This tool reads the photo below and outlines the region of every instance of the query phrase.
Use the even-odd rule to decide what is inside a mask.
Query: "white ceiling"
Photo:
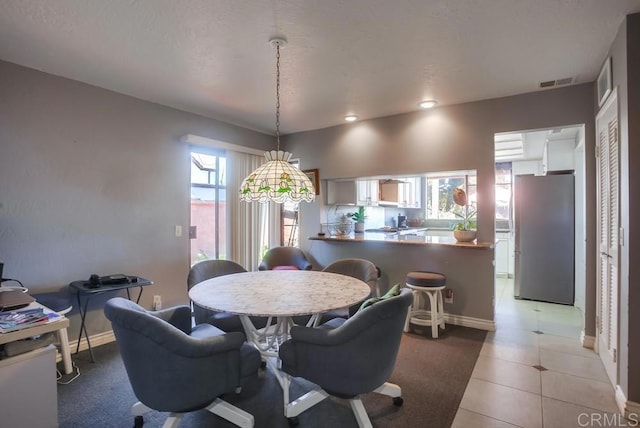
[[[356,114],[361,120],[417,110],[418,101],[433,98],[446,105],[536,91],[542,81],[573,77],[576,83],[594,81],[625,14],[640,11],[640,0],[269,0],[1,0],[0,5],[0,59],[151,101],[273,134],[275,126],[275,51],[267,42],[273,35],[284,35],[289,44],[282,49],[281,132],[288,133],[321,128],[343,123],[345,114]]]

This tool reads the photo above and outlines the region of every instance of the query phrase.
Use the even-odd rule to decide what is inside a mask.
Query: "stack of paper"
[[[43,308],[38,308],[17,310],[8,312],[0,312],[0,332],[5,333],[33,326],[33,325],[46,322],[50,319],[50,314],[45,313]],[[54,313],[53,315],[57,316],[59,315]]]

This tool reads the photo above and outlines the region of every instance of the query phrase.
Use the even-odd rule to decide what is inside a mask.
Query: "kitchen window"
[[[458,214],[464,214],[464,207],[455,204],[453,200],[453,189],[460,188],[467,192],[469,209],[476,209],[477,199],[477,177],[475,171],[458,171],[448,173],[428,174],[426,178],[426,217],[427,221],[439,221],[440,225],[448,227],[453,226],[459,219]]]
[[[512,162],[497,162],[495,169],[495,182],[496,224],[496,229],[509,229],[512,222],[512,166]]]

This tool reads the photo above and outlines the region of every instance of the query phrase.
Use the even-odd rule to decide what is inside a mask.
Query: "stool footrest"
[[[427,287],[414,285],[406,283],[407,287],[412,290],[414,299],[412,306],[408,312],[405,324],[404,331],[408,332],[411,324],[423,326],[431,326],[432,330],[432,338],[438,338],[438,327],[445,328],[444,313],[442,291],[446,286]],[[423,299],[426,306],[426,299],[422,298],[425,296],[428,298],[430,310],[426,310],[426,308],[420,306]]]

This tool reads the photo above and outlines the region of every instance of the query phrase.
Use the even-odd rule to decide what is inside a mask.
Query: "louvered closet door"
[[[597,191],[598,205],[598,236],[599,242],[598,277],[597,328],[598,352],[611,382],[615,386],[617,382],[618,313],[619,280],[618,276],[619,258],[619,149],[619,137],[617,107],[617,91],[614,90],[596,117],[598,181]]]

